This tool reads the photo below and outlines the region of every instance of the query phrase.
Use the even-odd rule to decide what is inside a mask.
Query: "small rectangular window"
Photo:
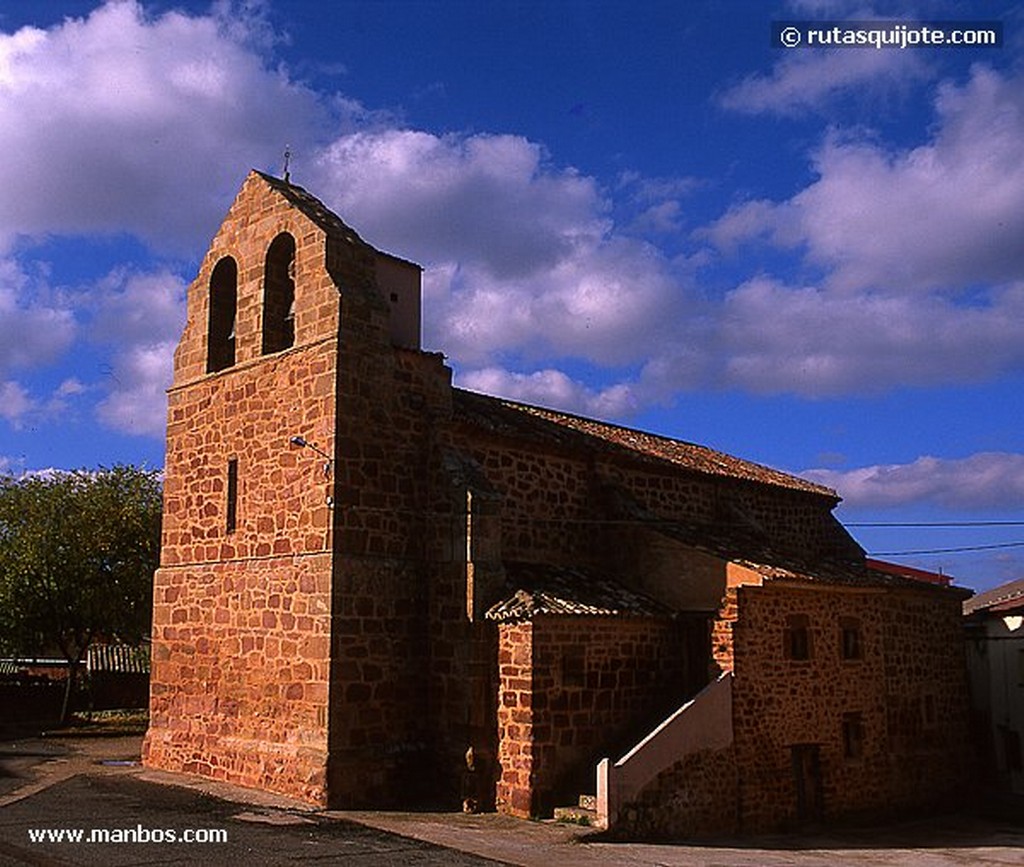
[[[811,640],[809,628],[809,618],[805,615],[791,615],[787,618],[784,633],[784,657],[793,660],[807,660],[811,658]]]
[[[226,532],[231,533],[235,531],[237,526],[238,473],[238,461],[236,457],[228,460],[227,473],[227,489],[226,493],[227,497],[226,508]]]
[[[840,644],[841,658],[845,660],[858,660],[862,658],[862,646],[860,622],[854,618],[842,618],[840,622]]]
[[[842,724],[842,732],[844,759],[857,759],[863,755],[864,739],[862,716],[860,712],[843,713]]]

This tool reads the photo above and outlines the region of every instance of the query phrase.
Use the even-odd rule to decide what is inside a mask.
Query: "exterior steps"
[[[563,823],[594,827],[597,821],[597,800],[596,795],[583,794],[579,796],[577,805],[562,807],[556,807],[553,812],[554,821]]]

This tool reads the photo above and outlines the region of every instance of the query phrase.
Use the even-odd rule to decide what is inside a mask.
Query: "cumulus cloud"
[[[136,0],[111,0],[84,18],[69,19],[48,31],[29,27],[0,36],[0,181],[0,246],[20,234],[130,232],[163,249],[188,250],[207,239],[245,167],[276,160],[285,142],[311,138],[322,113],[316,96],[278,70],[270,69],[247,36],[265,32],[236,9],[220,4],[221,16],[190,16],[174,11],[151,19]],[[230,143],[231,160],[224,159],[225,143]]]
[[[994,293],[987,303],[964,307],[937,296],[921,298],[887,294],[840,294],[815,287],[790,287],[768,278],[756,278],[729,293],[724,302],[717,345],[724,350],[723,373],[727,383],[759,393],[789,392],[811,397],[884,391],[896,384],[930,385],[948,382],[977,382],[1024,365],[1024,285],[1019,284]]]
[[[135,0],[116,0],[47,31],[30,28],[0,37],[0,145],[11,157],[0,166],[0,244],[17,234],[127,232],[164,249],[200,249],[237,186],[239,166],[275,160],[284,141],[304,141],[312,156],[299,180],[355,226],[369,242],[425,264],[425,342],[449,352],[462,384],[591,414],[621,415],[696,387],[718,386],[822,396],[909,383],[976,380],[1022,365],[1022,289],[1008,277],[1020,271],[1020,230],[1024,229],[1024,99],[1016,82],[979,68],[964,86],[944,85],[937,96],[934,138],[913,151],[887,151],[871,138],[832,134],[813,156],[817,180],[787,201],[742,203],[698,235],[727,255],[754,237],[799,252],[824,276],[808,285],[756,277],[715,298],[693,291],[698,252],[686,263],[638,236],[681,235],[684,199],[702,186],[694,178],[622,174],[609,188],[583,172],[557,163],[541,144],[516,135],[436,133],[402,128],[340,96],[331,103],[356,125],[322,138],[327,102],[266,61],[275,36],[258,17],[233,20],[222,2],[210,16],[148,15]],[[26,278],[0,261],[0,370],[53,362],[79,337],[108,352],[112,375],[102,383],[79,383],[86,394],[105,389],[98,414],[109,426],[160,434],[171,353],[183,315],[183,282],[170,271],[118,269],[90,289],[88,306],[25,290]],[[722,97],[739,111],[802,111],[864,80],[888,81],[897,69],[876,58],[911,52],[851,52],[784,59],[768,77],[748,79]],[[962,303],[956,287],[998,277],[1006,284]],[[589,364],[587,384],[566,374]]]
[[[797,50],[786,53],[769,75],[757,74],[749,76],[725,90],[718,97],[719,105],[729,110],[751,114],[770,114],[785,117],[797,116],[826,108],[838,95],[853,92],[862,98],[867,95],[875,100],[889,93],[906,90],[912,82],[925,78],[929,73],[918,52],[889,50]]]
[[[628,416],[637,410],[635,392],[629,384],[623,383],[596,390],[589,387],[559,370],[545,369],[526,374],[510,372],[500,368],[486,368],[465,372],[460,378],[460,384],[471,390],[504,396],[510,399],[601,418]]]
[[[981,452],[962,459],[946,459],[924,456],[908,464],[875,465],[846,471],[815,469],[802,472],[802,476],[834,488],[849,507],[880,507],[929,504],[952,508],[980,509],[993,508],[1018,508],[1024,497],[1024,455],[1004,452]]]
[[[929,143],[904,151],[889,150],[867,137],[830,134],[812,160],[817,179],[785,203],[754,201],[737,206],[709,229],[709,238],[727,246],[757,236],[783,246],[804,245],[811,261],[829,269],[829,285],[849,291],[867,287],[912,290],[955,289],[981,282],[1015,279],[1024,267],[1024,249],[1019,240],[1024,232],[1024,92],[1020,78],[1006,77],[979,65],[963,87],[948,83],[939,88],[935,102],[938,129]]]
[[[121,345],[143,343],[159,343],[175,340],[180,336],[184,324],[186,283],[177,275],[165,270],[150,272],[138,272],[122,267],[113,271],[88,290],[86,297],[90,313],[89,337],[97,342]]]
[[[136,0],[111,0],[83,18],[68,19],[49,30],[28,27],[0,37],[0,148],[8,155],[0,166],[0,250],[16,239],[71,234],[131,234],[160,251],[194,253],[208,238],[247,167],[276,159],[285,141],[310,140],[327,115],[320,98],[268,63],[266,51],[276,38],[262,16],[261,4],[218,2],[208,16],[190,16],[178,11],[151,17]],[[68,376],[52,395],[33,395],[23,383],[4,381],[0,415],[11,422],[52,415],[84,395],[106,393],[95,411],[105,425],[129,432],[161,435],[172,348],[184,318],[184,281],[167,269],[148,273],[121,267],[94,285],[56,292],[24,273],[32,248],[21,243],[20,259],[0,259],[0,373],[13,367],[38,368],[54,364],[81,338],[107,357],[105,378],[91,383]],[[231,160],[224,159],[225,142],[230,142]]]
[[[111,365],[109,393],[96,407],[97,417],[107,427],[126,433],[141,435],[162,436],[166,428],[166,402],[165,391],[170,383],[172,358],[176,342],[167,342],[132,347],[115,355]]]
[[[543,148],[521,137],[508,135],[440,136],[416,130],[391,129],[343,136],[328,147],[319,159],[318,191],[333,202],[373,240],[402,249],[408,255],[425,261],[470,259],[500,278],[531,276],[563,260],[574,248],[601,236],[608,226],[603,200],[595,180],[572,171],[547,167]]]
[[[737,205],[699,234],[727,257],[754,240],[791,252],[817,278],[809,287],[763,276],[748,280],[726,294],[720,313],[721,370],[724,382],[759,392],[787,392],[815,396],[885,390],[897,386],[981,381],[1024,366],[1022,313],[1024,252],[1019,240],[1024,234],[1024,91],[1019,80],[977,65],[963,85],[945,83],[937,89],[934,105],[937,121],[926,144],[903,150],[886,148],[868,134],[832,131],[812,157],[817,179],[786,201],[753,200]]]
[[[166,422],[166,389],[171,382],[173,351],[184,325],[186,285],[181,278],[165,270],[146,273],[121,268],[112,272],[86,292],[90,312],[87,332],[90,340],[111,354],[104,380],[99,386],[107,394],[96,407],[97,418],[106,426],[126,433],[146,435],[162,435]],[[68,393],[79,393],[85,388],[75,380],[63,384]]]
[[[28,413],[35,409],[36,405],[26,390],[18,383],[14,381],[0,381],[0,417],[17,426]]]
[[[504,135],[440,136],[413,130],[385,130],[342,136],[325,151],[319,165],[317,189],[338,212],[346,216],[369,241],[426,264],[427,337],[465,365],[492,370],[504,352],[534,359],[559,357],[583,359],[602,366],[639,362],[666,337],[690,301],[670,261],[655,247],[616,231],[607,214],[611,205],[593,177],[550,165],[542,147],[521,137]],[[508,374],[500,381],[518,391],[527,382]]]
[[[72,343],[76,330],[73,313],[67,306],[52,298],[46,288],[35,285],[24,272],[18,263],[11,259],[0,259],[0,372],[15,367],[29,367],[52,362]]]

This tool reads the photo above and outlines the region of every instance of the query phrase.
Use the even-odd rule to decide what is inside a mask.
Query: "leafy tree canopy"
[[[152,579],[159,557],[161,506],[160,480],[157,472],[121,465],[94,471],[52,472],[19,478],[0,477],[0,651],[17,654],[60,651],[72,666],[83,658],[90,643],[97,638],[135,643],[148,633],[151,615]]]

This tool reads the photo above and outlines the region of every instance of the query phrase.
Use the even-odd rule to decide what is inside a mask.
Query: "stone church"
[[[420,348],[420,267],[370,246],[316,198],[291,182],[252,171],[232,205],[188,291],[187,323],[175,356],[169,396],[162,561],[155,578],[150,727],[144,745],[144,764],[265,789],[336,808],[440,804],[540,816],[596,790],[600,821],[625,833],[685,835],[760,830],[860,814],[934,806],[961,789],[969,766],[960,591],[877,571],[831,513],[839,499],[830,489],[702,446],[455,388],[443,355]]]

